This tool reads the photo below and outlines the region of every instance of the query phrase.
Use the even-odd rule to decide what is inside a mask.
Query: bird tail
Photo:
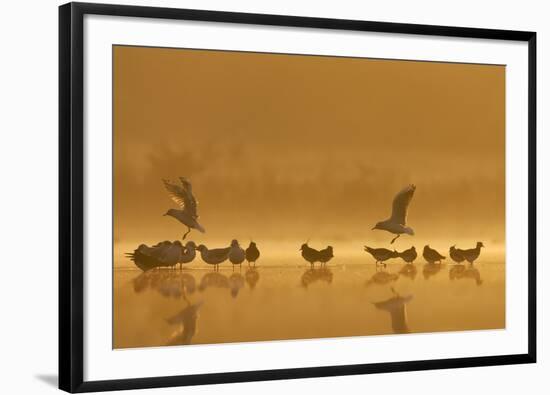
[[[205,228],[197,222],[196,225],[196,227],[195,228],[202,233],[205,233]]]

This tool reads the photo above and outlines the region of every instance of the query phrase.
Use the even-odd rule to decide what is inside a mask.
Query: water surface
[[[505,265],[501,262],[483,262],[472,266],[451,264],[431,265],[419,262],[412,265],[394,262],[380,269],[362,259],[356,258],[344,263],[329,264],[325,267],[312,269],[298,259],[281,262],[264,260],[253,269],[244,264],[241,269],[224,263],[217,272],[198,260],[180,270],[155,270],[143,273],[134,268],[115,268],[114,273],[114,348],[257,341],[432,332],[496,329],[505,327]]]

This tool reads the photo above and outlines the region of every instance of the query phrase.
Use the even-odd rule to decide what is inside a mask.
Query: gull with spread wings
[[[182,185],[165,180],[163,180],[165,186],[170,196],[175,203],[177,203],[180,209],[169,209],[164,215],[170,216],[176,219],[183,224],[187,226],[188,230],[183,236],[183,240],[194,228],[204,234],[205,230],[198,222],[197,202],[192,193],[192,185],[185,177],[178,177]]]
[[[384,221],[378,222],[372,229],[384,230],[397,235],[391,241],[391,245],[402,234],[414,235],[414,230],[410,227],[406,226],[408,207],[416,189],[416,185],[410,184],[398,193],[393,200],[391,217]]]

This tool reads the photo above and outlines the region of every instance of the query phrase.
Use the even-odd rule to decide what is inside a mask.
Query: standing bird
[[[180,259],[181,255],[183,251],[183,246],[179,240],[177,240],[172,243],[159,251],[158,258],[161,263],[160,267],[161,266],[166,266],[172,268],[176,266]]]
[[[456,249],[454,245],[452,246],[451,246],[449,250],[449,254],[452,260],[456,262],[456,263],[460,263],[464,261],[465,259],[463,255]]]
[[[442,255],[439,252],[434,249],[430,248],[429,245],[426,245],[423,250],[423,256],[426,261],[431,264],[437,262],[441,264],[441,261],[446,257]]]
[[[200,251],[202,260],[207,264],[214,265],[214,269],[217,270],[219,264],[224,262],[228,257],[231,247],[214,249],[209,249],[204,245],[202,244],[195,248]]]
[[[260,257],[260,252],[255,242],[251,241],[248,247],[245,252],[245,257],[250,267],[250,262],[254,263],[254,267],[255,267],[255,263],[258,258]]]
[[[164,241],[150,247],[142,243],[133,253],[127,253],[126,256],[132,260],[141,270],[145,271],[160,267],[171,267],[176,265],[180,257],[183,250],[183,247],[179,241],[172,242],[168,241]]]
[[[230,249],[228,255],[228,257],[230,261],[233,265],[238,265],[240,266],[245,259],[245,249],[241,248],[237,240],[236,241],[235,239],[231,241]]]
[[[327,246],[326,248],[318,252],[318,261],[323,265],[327,263],[329,261],[334,257],[333,251],[333,247],[331,246]]]
[[[410,184],[399,192],[395,197],[392,204],[392,213],[390,218],[384,221],[378,222],[372,229],[384,230],[397,235],[391,241],[391,245],[402,234],[414,235],[414,230],[410,227],[406,226],[408,207],[416,189],[416,185]]]
[[[399,255],[396,250],[391,250],[383,248],[373,248],[366,246],[364,246],[364,250],[372,255],[373,257],[376,261],[376,265],[381,264],[385,267],[388,266],[384,262],[389,259],[398,257]]]
[[[188,241],[185,245],[179,260],[178,262],[180,265],[180,269],[182,268],[182,264],[185,264],[190,262],[194,260],[196,256],[196,246],[195,242],[192,241]]]
[[[185,178],[180,176],[181,185],[164,180],[163,181],[166,188],[172,200],[179,205],[180,209],[169,209],[164,215],[173,217],[186,226],[187,226],[188,230],[183,236],[183,240],[192,229],[196,229],[202,233],[206,230],[198,223],[197,202],[192,193],[192,184]]]
[[[465,260],[467,261],[471,264],[473,264],[475,260],[479,257],[481,250],[484,246],[482,242],[477,242],[476,247],[471,249],[461,250],[463,249],[456,249],[457,252],[464,257]]]
[[[398,253],[400,258],[401,257],[405,262],[410,263],[414,262],[414,261],[417,257],[417,253],[415,248],[413,245],[411,248]]]
[[[319,251],[308,246],[308,245],[307,241],[306,243],[302,244],[301,249],[300,247],[302,257],[307,261],[309,262],[312,268],[314,267],[314,263],[319,260]]]

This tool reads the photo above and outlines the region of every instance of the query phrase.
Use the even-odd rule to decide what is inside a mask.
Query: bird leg
[[[191,228],[189,227],[188,226],[188,231],[182,236],[182,240],[185,240],[186,236],[191,232]]]
[[[396,237],[391,240],[390,244],[393,244],[396,239],[400,237],[400,235],[399,233]]]

